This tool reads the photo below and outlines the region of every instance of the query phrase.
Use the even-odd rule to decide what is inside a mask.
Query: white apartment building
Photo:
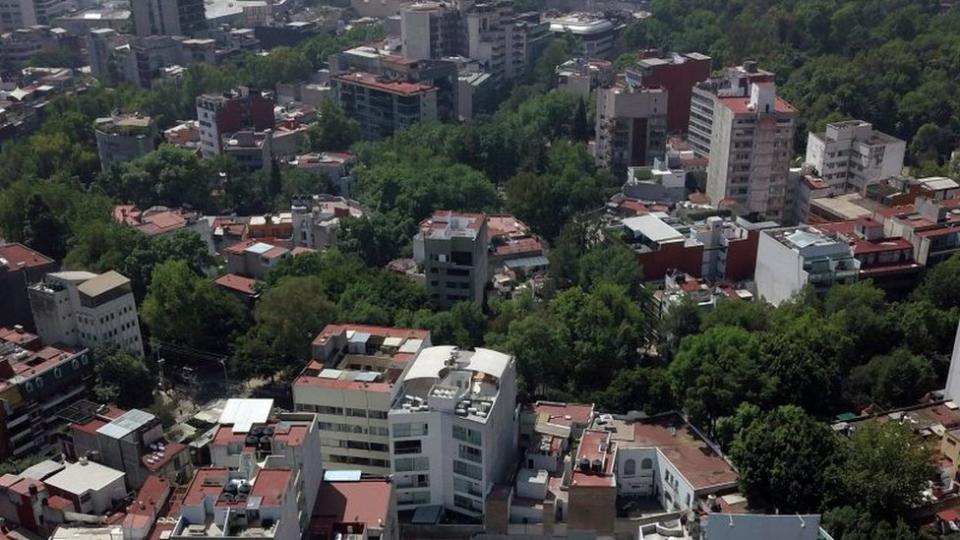
[[[129,279],[114,271],[98,274],[82,271],[65,271],[47,274],[42,282],[32,285],[28,291],[32,311],[39,335],[44,343],[93,348],[114,347],[139,357],[143,357],[143,347],[135,302]]]
[[[572,34],[578,38],[581,48],[579,53],[589,58],[598,57],[603,57],[613,49],[618,29],[612,22],[599,14],[581,13],[572,13],[550,20],[550,32],[557,35]]]
[[[239,478],[252,483],[258,474],[269,469],[281,469],[293,472],[292,481],[296,490],[297,508],[300,513],[298,533],[305,527],[309,520],[323,476],[323,469],[320,450],[320,438],[316,414],[305,413],[273,413],[273,399],[228,399],[209,445],[210,459],[213,467],[239,472]],[[275,486],[276,491],[282,491],[282,486]]]
[[[796,110],[787,102],[777,96],[775,84],[771,82],[750,83],[750,91],[748,97],[718,97],[714,112],[707,177],[707,193],[715,206],[726,200],[734,202],[743,213],[754,213],[779,222],[784,222],[787,208],[787,190],[796,114]]]
[[[815,169],[820,178],[829,184],[834,194],[838,194],[853,191],[864,193],[867,186],[883,179],[898,176],[902,173],[906,145],[904,141],[874,129],[871,123],[860,120],[852,120],[827,124],[825,133],[809,133],[808,138],[805,163]]]
[[[513,464],[517,438],[516,369],[514,357],[491,350],[479,348],[473,351],[464,351],[452,346],[436,346],[422,350],[404,375],[389,414],[391,441],[391,463],[399,511],[440,504],[451,511],[475,517],[484,514],[485,497],[496,482],[504,480]]]
[[[823,292],[834,284],[845,284],[857,282],[861,263],[854,257],[852,248],[847,241],[829,236],[811,226],[802,226],[762,230],[758,243],[755,279],[758,294],[768,302],[778,305],[788,300],[807,285],[812,285],[817,292]]]
[[[431,346],[429,331],[355,324],[332,324],[326,326],[312,343],[312,360],[293,383],[294,406],[297,411],[316,413],[321,442],[320,451],[325,468],[332,470],[355,470],[385,476],[391,472],[388,414],[399,387],[396,383],[413,359],[424,349]]]

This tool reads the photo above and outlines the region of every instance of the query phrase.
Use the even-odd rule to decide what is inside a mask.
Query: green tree
[[[753,422],[761,417],[763,413],[760,407],[751,403],[743,402],[737,408],[735,412],[732,416],[725,416],[718,419],[716,425],[715,441],[724,449],[728,449],[735,439],[747,429]]]
[[[34,195],[30,199],[25,210],[25,222],[26,226],[24,236],[25,243],[32,248],[54,259],[59,260],[65,256],[69,231],[67,226],[59,216],[55,215],[53,211],[41,195]]]
[[[858,407],[864,407],[873,404],[885,409],[917,403],[927,392],[934,390],[937,384],[937,378],[931,362],[928,358],[913,354],[905,349],[898,349],[888,355],[877,356],[864,365],[853,369],[846,381],[847,400]]]
[[[913,298],[919,300],[927,300],[937,307],[943,309],[948,309],[960,307],[960,254],[954,254],[949,259],[929,268],[921,284],[914,292]]]
[[[323,328],[337,319],[337,307],[326,297],[323,284],[319,278],[311,276],[301,277],[285,277],[264,293],[254,311],[255,324],[237,344],[237,364],[235,369],[241,373],[271,376],[281,369],[299,369],[310,356],[310,343]]]
[[[918,439],[908,427],[892,422],[861,422],[856,425],[852,435],[840,445],[840,454],[843,459],[832,472],[836,476],[841,494],[841,500],[860,508],[875,520],[885,519],[889,516],[901,516],[921,503],[923,499],[922,491],[926,488],[928,481],[937,477],[931,448]]]
[[[669,368],[673,389],[678,401],[694,422],[705,426],[710,434],[715,433],[717,418],[733,415],[740,402],[764,403],[772,389],[773,383],[767,375],[767,368],[760,363],[760,339],[756,335],[736,327],[717,327],[706,330],[703,334],[690,336],[682,340],[679,350]]]
[[[99,351],[95,369],[96,379],[94,389],[97,399],[105,403],[113,403],[122,408],[146,408],[152,404],[156,378],[147,368],[142,360],[122,351]]]
[[[826,471],[837,453],[837,440],[830,428],[818,422],[795,406],[782,406],[767,413],[753,421],[734,438],[729,454],[739,472],[740,487],[753,508],[789,513],[815,512],[820,509],[827,483]]]
[[[211,208],[211,191],[216,174],[207,162],[200,159],[195,152],[170,145],[161,145],[157,150],[135,160],[122,163],[105,172],[98,178],[97,183],[106,193],[119,200],[133,203],[143,209],[158,205],[173,207],[188,205],[201,209]]]
[[[648,414],[654,414],[675,409],[670,379],[666,370],[659,368],[639,367],[624,369],[616,374],[607,388],[595,394],[595,401],[602,410],[623,413],[633,410],[642,411]]]
[[[602,283],[611,283],[622,287],[634,298],[640,298],[643,290],[642,282],[643,277],[640,265],[633,250],[621,242],[615,241],[609,241],[591,247],[580,257],[577,284],[588,292],[593,290]]]
[[[679,349],[682,338],[697,334],[701,331],[702,316],[699,306],[690,296],[684,295],[679,303],[669,306],[669,310],[663,315],[660,321],[660,334],[659,353],[668,358],[672,358]]]
[[[326,100],[321,104],[319,120],[307,130],[307,143],[310,150],[315,151],[323,151],[348,150],[352,144],[361,139],[361,131],[359,123],[355,120],[347,117],[343,110],[331,100]]]
[[[217,353],[228,353],[231,342],[245,330],[246,322],[243,307],[239,300],[225,292],[208,279],[195,274],[186,262],[181,260],[173,260],[162,263],[154,268],[147,295],[141,309],[141,316],[148,328],[151,336],[165,342]]]
[[[589,137],[589,128],[587,120],[586,105],[582,97],[577,101],[577,107],[574,114],[572,133],[572,139],[576,141],[586,142]]]
[[[555,325],[547,318],[540,314],[536,314],[510,322],[506,340],[499,349],[513,354],[517,362],[519,378],[519,390],[521,394],[532,397],[539,396],[549,396],[551,392],[567,388],[569,383],[567,368],[573,367],[569,349]]]

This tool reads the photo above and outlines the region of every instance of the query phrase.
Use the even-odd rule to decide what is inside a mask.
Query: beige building
[[[335,324],[326,326],[312,343],[313,359],[293,383],[293,395],[296,410],[316,413],[319,421],[322,460],[326,469],[336,470],[360,470],[367,473],[385,475],[390,473],[389,429],[387,415],[397,390],[395,383],[420,351],[431,345],[429,331],[353,324]]]

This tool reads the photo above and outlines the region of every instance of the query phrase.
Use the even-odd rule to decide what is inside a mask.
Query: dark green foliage
[[[354,119],[348,118],[340,107],[330,100],[325,100],[321,105],[319,113],[319,120],[307,130],[307,146],[312,151],[341,151],[348,150],[352,144],[360,139],[361,135],[359,123]]]
[[[153,395],[156,384],[156,378],[147,368],[142,360],[124,352],[118,351],[99,351],[95,369],[96,379],[94,390],[98,400],[104,403],[116,404],[120,408],[128,409],[133,408],[145,408],[153,404]]]

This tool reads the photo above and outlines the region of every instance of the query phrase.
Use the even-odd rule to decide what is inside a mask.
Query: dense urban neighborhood
[[[960,2],[932,0],[3,0],[0,17],[0,540],[164,540],[265,538],[275,540],[592,540],[960,540]]]

